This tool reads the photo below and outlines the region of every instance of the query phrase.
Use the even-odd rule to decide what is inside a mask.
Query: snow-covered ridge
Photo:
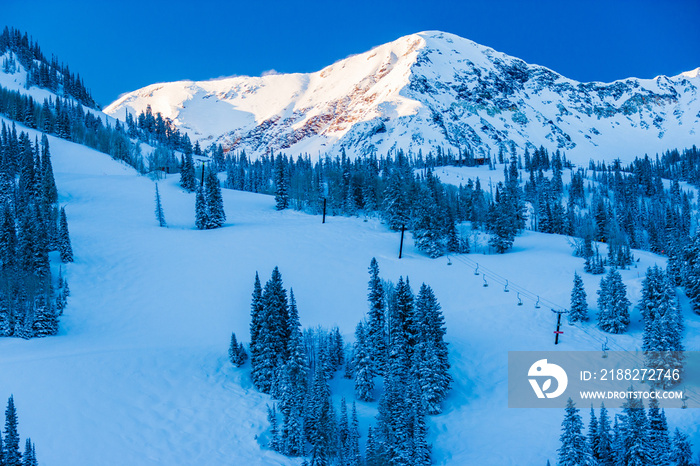
[[[105,113],[124,119],[127,111],[138,115],[150,105],[154,112],[159,112],[203,144],[220,143],[227,148],[246,149],[251,155],[281,150],[291,154],[337,152],[343,148],[351,155],[398,148],[427,151],[437,146],[454,151],[468,149],[488,156],[514,143],[522,150],[528,145],[565,150],[568,156],[586,163],[589,158],[627,157],[695,144],[700,127],[699,68],[674,77],[659,76],[653,79],[631,78],[610,83],[580,83],[564,77],[547,68],[534,65],[448,33],[429,31],[407,36],[337,62],[317,72],[305,74],[280,74],[257,77],[236,77],[197,82],[187,81],[155,84],[127,94],[106,108]]]

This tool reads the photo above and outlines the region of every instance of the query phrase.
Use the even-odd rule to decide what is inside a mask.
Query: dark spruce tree
[[[370,357],[373,363],[373,371],[377,374],[382,374],[386,365],[387,359],[387,341],[386,320],[385,316],[386,310],[384,292],[379,274],[379,268],[376,259],[372,258],[369,269],[370,277],[368,285],[369,317],[366,330],[366,350],[370,352]]]
[[[65,207],[62,207],[60,211],[59,237],[59,241],[58,243],[60,256],[62,263],[73,262],[73,252],[69,233],[67,220],[65,211]]]
[[[18,419],[13,396],[9,397],[5,414],[5,421],[4,450],[5,462],[3,466],[22,466],[22,456],[20,450],[20,437],[18,431]]]
[[[195,208],[195,224],[196,228],[201,230],[206,229],[209,224],[209,211],[207,207],[207,203],[205,198],[203,189],[200,187],[197,191],[196,197]]]
[[[573,288],[571,294],[571,306],[568,317],[570,323],[581,321],[587,321],[589,317],[588,312],[587,296],[583,284],[581,277],[575,272]]]
[[[168,227],[165,219],[162,205],[157,182],[155,185],[155,201],[156,205],[155,210],[156,219],[160,227]]]
[[[592,456],[586,437],[582,432],[583,428],[583,423],[579,411],[575,406],[571,398],[569,398],[565,410],[565,416],[562,425],[562,432],[560,438],[561,445],[559,449],[558,465],[563,466],[594,466],[596,463]]]
[[[205,195],[207,211],[207,216],[205,224],[205,228],[210,229],[218,228],[224,225],[226,218],[223,205],[223,199],[219,180],[216,174],[213,170],[208,170],[205,179]]]
[[[188,192],[194,192],[196,189],[196,178],[194,164],[191,153],[184,155],[182,161],[180,172],[180,184],[183,189]]]
[[[619,334],[625,332],[630,321],[629,310],[630,303],[626,296],[626,288],[619,273],[612,268],[607,275],[601,281],[600,288],[598,291],[598,305],[599,309],[598,320],[598,326],[604,331],[615,334]]]
[[[275,201],[277,210],[283,210],[288,208],[289,204],[289,182],[287,172],[287,162],[286,157],[284,157],[279,153],[275,159],[274,168]]]

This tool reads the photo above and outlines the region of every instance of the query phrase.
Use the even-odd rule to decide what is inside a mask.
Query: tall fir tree
[[[583,424],[579,411],[575,406],[571,398],[568,398],[565,410],[565,416],[562,425],[562,433],[560,437],[561,446],[558,450],[559,454],[558,463],[561,466],[591,466],[595,465],[595,461],[592,456],[588,443],[585,436],[582,432]]]
[[[575,272],[573,288],[571,294],[571,306],[568,317],[569,322],[572,323],[580,321],[587,321],[589,317],[588,314],[588,310],[587,297],[581,277]]]
[[[366,330],[367,343],[366,348],[369,352],[373,365],[373,371],[377,374],[382,374],[386,365],[387,359],[387,345],[386,318],[385,314],[386,310],[384,292],[379,272],[379,268],[376,258],[372,258],[369,269],[370,278],[368,285],[369,317]]]
[[[289,183],[287,173],[287,168],[286,157],[284,157],[279,153],[275,159],[274,170],[275,195],[276,207],[277,210],[285,210],[289,205]]]
[[[196,228],[201,230],[207,228],[207,225],[209,225],[209,214],[205,197],[204,196],[204,190],[200,187],[197,191],[196,197],[195,208],[195,224]]]
[[[630,321],[629,310],[630,302],[626,295],[626,288],[618,271],[611,269],[607,275],[601,281],[600,288],[598,291],[598,304],[599,308],[598,321],[598,326],[604,331],[615,334],[619,334],[625,332]]]
[[[353,360],[355,395],[360,401],[373,401],[374,379],[374,370],[375,364],[373,363],[368,345],[368,336],[366,326],[361,322],[356,326],[355,337],[355,341],[353,351]]]
[[[155,210],[156,219],[160,227],[168,227],[165,219],[162,205],[157,182],[155,185],[155,201],[156,205]]]
[[[693,462],[691,445],[688,436],[680,431],[676,427],[672,441],[672,449],[670,453],[670,458],[673,462],[674,466],[695,466],[696,463]]]
[[[59,252],[62,263],[73,262],[73,251],[68,228],[68,224],[65,211],[65,207],[60,208],[59,240]]]
[[[5,413],[5,429],[4,442],[5,461],[4,466],[22,466],[22,456],[20,450],[20,437],[18,431],[18,419],[13,396],[11,395],[8,401]]]
[[[219,180],[214,170],[208,170],[205,179],[205,194],[207,217],[205,224],[205,228],[210,229],[218,228],[224,225],[226,218],[223,203],[223,199]]]

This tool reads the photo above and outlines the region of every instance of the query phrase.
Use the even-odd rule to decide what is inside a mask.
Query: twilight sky
[[[303,1],[237,0],[154,1],[140,0],[98,1],[72,0],[0,0],[0,27],[13,26],[29,33],[39,43],[45,55],[55,55],[80,74],[100,105],[106,106],[123,93],[157,82],[187,79],[201,80],[230,75],[259,75],[272,69],[278,72],[313,72],[346,57],[415,32],[434,29],[450,32],[532,63],[544,65],[574,80],[607,82],[628,77],[651,78],[660,74],[674,75],[700,66],[700,0],[498,0],[482,1],[464,0],[404,1],[360,0]]]

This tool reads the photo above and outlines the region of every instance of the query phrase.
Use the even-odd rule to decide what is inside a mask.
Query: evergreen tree
[[[56,335],[58,332],[58,320],[55,309],[50,302],[42,302],[44,300],[39,299],[39,303],[35,303],[34,316],[34,320],[32,324],[32,334],[36,337],[42,337]]]
[[[211,229],[222,227],[226,219],[223,204],[223,199],[219,180],[216,174],[213,170],[208,170],[205,179],[205,195],[207,216],[204,228]]]
[[[289,190],[286,166],[286,158],[279,154],[278,154],[275,160],[275,192],[276,210],[285,210],[289,205]]]
[[[374,366],[368,346],[368,337],[365,326],[361,321],[356,328],[355,335],[356,339],[354,344],[353,355],[354,381],[356,397],[362,401],[373,401],[374,377]]]
[[[490,204],[488,218],[488,230],[492,235],[489,241],[489,245],[493,247],[500,254],[504,253],[511,248],[516,234],[518,230],[518,216],[515,207],[519,200],[509,198],[509,193],[499,181],[496,191],[496,198],[495,203]]]
[[[669,435],[667,422],[664,411],[659,408],[659,401],[655,398],[650,399],[648,413],[648,435],[649,457],[651,462],[656,466],[669,466],[669,454],[671,446]]]
[[[622,425],[621,430],[624,445],[623,456],[626,466],[644,466],[649,464],[650,458],[648,433],[648,421],[645,412],[642,400],[634,398],[629,398],[623,405]]]
[[[594,445],[592,443],[592,452],[595,458],[597,459],[600,466],[614,466],[614,454],[612,450],[613,444],[613,439],[611,436],[611,430],[610,421],[604,404],[602,404],[600,410],[599,423],[597,429],[597,438]]]
[[[385,310],[385,301],[384,292],[379,274],[379,268],[376,259],[373,257],[369,268],[370,278],[368,286],[369,316],[369,320],[366,328],[367,334],[366,350],[370,353],[371,360],[373,361],[373,371],[378,374],[382,374],[386,365],[387,357],[386,327]]]
[[[560,437],[561,446],[558,450],[559,454],[558,464],[561,466],[581,466],[594,465],[595,461],[592,457],[585,435],[582,433],[583,425],[579,411],[569,397],[565,411],[565,417],[562,423],[562,433]]]
[[[447,395],[452,379],[449,373],[450,365],[448,358],[447,344],[444,340],[445,331],[444,320],[440,306],[431,288],[425,284],[422,284],[415,301],[414,311],[411,320],[414,334],[413,343],[415,347],[413,351],[413,366],[417,376],[421,394],[421,401],[428,414],[437,414],[441,412],[441,403]]]
[[[308,393],[308,364],[305,356],[301,334],[297,325],[292,325],[292,332],[289,343],[289,356],[283,369],[283,375],[280,389],[281,395],[281,404],[283,416],[283,426],[282,430],[283,450],[288,456],[303,456],[305,452],[304,417],[305,401]],[[293,301],[290,298],[290,308]]]
[[[247,353],[246,353],[242,343],[238,343],[236,338],[235,333],[232,333],[230,345],[229,350],[229,359],[235,367],[240,367],[244,364],[248,357]]]
[[[649,368],[674,371],[683,369],[683,350],[682,337],[684,325],[680,309],[676,302],[674,289],[661,269],[656,267],[647,269],[647,274],[643,283],[642,296],[640,303],[640,309],[644,320],[643,349],[645,354],[646,363]],[[667,387],[677,381],[666,378],[660,382]]]
[[[258,273],[256,272],[254,283],[254,287],[252,295],[251,310],[250,337],[250,345],[252,373],[253,382],[257,388],[261,382],[258,378],[259,376],[257,369],[261,363],[261,338],[260,333],[262,330],[264,316],[263,312],[262,289]]]
[[[60,211],[59,238],[59,252],[62,263],[73,262],[73,252],[70,238],[68,229],[68,225],[65,210],[63,206]]]
[[[156,219],[158,222],[160,227],[166,227],[167,225],[165,219],[161,202],[161,200],[157,183],[156,182],[155,189],[155,198],[156,206],[155,211]]]
[[[347,464],[349,466],[361,466],[363,463],[360,452],[359,441],[360,434],[359,433],[359,422],[358,420],[355,402],[353,400],[352,406],[352,410],[348,438],[348,450],[346,458]]]
[[[571,294],[571,306],[568,318],[570,323],[581,321],[588,321],[588,310],[587,297],[581,277],[575,272],[573,288]]]
[[[20,439],[18,431],[18,423],[17,414],[14,402],[13,396],[10,396],[5,413],[5,434],[4,438],[5,444],[4,446],[5,460],[4,466],[22,466],[22,456],[20,450]]]
[[[180,171],[180,183],[183,189],[188,192],[194,192],[196,189],[196,178],[194,165],[191,153],[187,153],[183,156],[182,165]]]
[[[207,228],[207,225],[209,225],[209,213],[207,207],[206,200],[204,196],[204,192],[201,187],[197,191],[196,197],[195,210],[195,224],[196,228],[201,230]]]
[[[268,414],[268,421],[270,424],[270,441],[268,445],[273,451],[281,452],[281,443],[279,433],[277,417],[276,408],[273,403],[273,407],[267,406]]]
[[[690,442],[686,434],[682,433],[676,428],[673,437],[673,442],[672,449],[670,453],[670,458],[673,462],[674,466],[694,466],[695,464],[692,459],[692,451]]]
[[[619,273],[612,268],[607,275],[601,281],[600,288],[598,291],[598,303],[599,309],[598,324],[601,329],[607,332],[616,334],[623,333],[626,329],[630,321],[629,312],[629,307],[630,303],[626,296],[626,288]]]

